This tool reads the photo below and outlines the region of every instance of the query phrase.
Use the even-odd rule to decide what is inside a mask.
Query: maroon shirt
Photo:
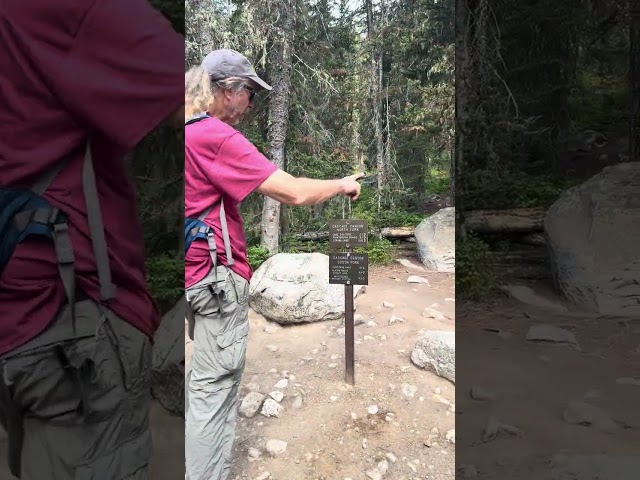
[[[185,127],[185,217],[196,218],[210,206],[215,206],[204,221],[214,229],[216,243],[218,264],[227,265],[220,221],[220,197],[224,197],[225,213],[229,232],[231,251],[234,261],[231,269],[248,281],[252,275],[252,270],[248,262],[243,224],[239,211],[239,204],[279,168],[271,162],[237,130],[216,118],[206,118]],[[199,240],[193,242],[185,257],[185,287],[189,288],[204,278],[213,266],[206,241]]]
[[[118,296],[107,305],[111,310],[150,336],[155,332],[161,318],[145,282],[143,234],[136,210],[135,192],[125,170],[124,155],[184,102],[184,39],[174,31],[168,21],[144,0],[5,0],[0,5],[0,130],[0,186],[29,187],[43,171],[63,157],[75,151],[68,165],[58,176],[44,195],[50,202],[67,213],[75,256],[77,284],[91,298],[99,301],[99,289],[82,188],[83,143],[88,129],[91,133],[97,186],[101,203],[113,282]],[[0,354],[22,345],[47,327],[66,299],[58,271],[55,252],[50,241],[31,239],[19,245],[0,278]]]

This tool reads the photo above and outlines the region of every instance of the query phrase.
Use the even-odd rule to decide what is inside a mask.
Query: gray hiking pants
[[[20,348],[0,357],[0,420],[7,431],[9,443],[9,462],[12,473],[22,480],[147,480],[152,443],[149,425],[150,391],[151,343],[145,335],[109,311],[87,299],[76,303],[76,336],[73,335],[68,306],[64,309],[54,322],[43,333]]]
[[[247,341],[249,328],[248,315],[249,285],[247,281],[223,265],[217,269],[218,282],[214,283],[213,271],[200,282],[187,290],[187,298],[191,308],[190,335],[193,340],[193,355],[187,377],[185,405],[185,452],[187,480],[228,480],[231,468],[240,383],[245,365]]]

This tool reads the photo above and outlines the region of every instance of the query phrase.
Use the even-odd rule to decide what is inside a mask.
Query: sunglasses
[[[244,88],[249,91],[249,101],[252,103],[258,91],[246,85],[244,85]]]

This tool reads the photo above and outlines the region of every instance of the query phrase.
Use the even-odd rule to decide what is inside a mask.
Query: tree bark
[[[375,21],[373,13],[373,4],[372,0],[366,0],[367,22],[367,29],[370,48],[370,74],[372,117],[372,121],[374,129],[374,139],[376,147],[376,162],[378,182],[378,210],[380,213],[381,207],[381,202],[382,188],[385,183],[385,178],[386,174],[385,170],[384,151],[383,132],[381,112],[381,92],[382,76],[381,53],[376,45],[376,30]]]
[[[636,0],[629,0],[630,22],[630,27],[629,31],[630,43],[630,53],[629,76],[631,105],[630,114],[630,134],[629,155],[630,161],[640,161],[640,57],[640,6]]]
[[[272,88],[269,107],[268,154],[272,162],[284,170],[285,160],[284,146],[287,132],[289,101],[289,93],[291,84],[290,73],[292,41],[294,20],[294,8],[292,0],[281,0],[278,5],[279,21],[274,30],[274,47],[271,61],[272,71]],[[278,253],[280,230],[280,203],[268,197],[265,197],[261,226],[261,244],[272,254]]]
[[[463,211],[465,207],[463,203],[455,197],[456,190],[464,192],[463,171],[464,173],[465,123],[468,112],[466,108],[469,94],[467,84],[470,72],[468,45],[468,29],[469,13],[467,0],[456,0],[456,7],[455,20],[456,24],[455,59],[455,101],[456,107],[454,153],[452,160],[451,172],[452,176],[451,183],[451,197],[456,207],[456,240],[464,240],[466,233]]]

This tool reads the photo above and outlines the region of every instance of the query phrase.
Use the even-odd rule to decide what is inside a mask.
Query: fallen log
[[[544,220],[546,213],[546,209],[542,208],[517,208],[519,209],[499,210],[482,210],[468,211],[464,213],[464,223],[467,231],[479,233],[521,233],[539,231],[544,231]]]
[[[321,231],[319,232],[308,232],[301,234],[295,235],[295,238],[301,241],[323,241],[328,240],[329,236],[329,231]]]
[[[413,237],[415,233],[415,227],[386,227],[381,229],[381,236],[387,238],[393,239],[397,239]]]
[[[389,239],[400,239],[407,240],[413,237],[415,232],[415,227],[385,227],[379,232],[382,237]],[[329,239],[329,231],[320,231],[318,232],[308,232],[294,235],[294,238],[300,241],[325,241]],[[375,235],[374,231],[371,235]]]

